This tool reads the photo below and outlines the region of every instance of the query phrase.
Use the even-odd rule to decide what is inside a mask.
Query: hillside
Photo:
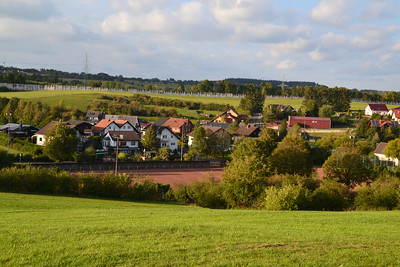
[[[265,265],[274,266],[396,266],[400,265],[400,233],[398,229],[399,212],[274,212],[262,210],[211,210],[190,206],[144,203],[64,197],[0,193],[0,214],[1,218],[0,245],[0,266],[39,266],[48,265],[101,266],[192,266],[196,265],[209,266],[243,266],[249,264],[255,266]]]

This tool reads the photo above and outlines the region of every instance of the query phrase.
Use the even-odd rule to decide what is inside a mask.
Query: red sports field
[[[164,184],[169,184],[173,187],[175,185],[182,184],[186,185],[191,183],[194,181],[203,179],[205,175],[209,173],[218,179],[220,178],[223,172],[223,168],[203,168],[185,169],[179,168],[181,169],[152,169],[134,170],[136,171],[130,170],[121,170],[117,173],[127,173],[131,175],[139,175],[151,178],[156,182]]]

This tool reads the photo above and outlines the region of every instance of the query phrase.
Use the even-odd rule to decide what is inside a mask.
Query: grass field
[[[276,212],[256,210],[212,210],[189,206],[144,203],[48,196],[0,193],[0,266],[53,266],[62,265],[87,266],[233,266],[400,266],[400,249],[399,212]]]
[[[50,104],[59,103],[62,99],[65,105],[77,107],[82,110],[86,110],[87,106],[91,100],[105,94],[114,95],[129,95],[132,93],[118,92],[110,92],[88,91],[34,91],[30,92],[0,92],[0,97],[18,97],[27,101],[48,103]],[[229,104],[237,107],[240,102],[240,98],[231,98],[209,97],[188,96],[166,95],[161,95],[147,94],[153,96],[171,99],[185,100],[206,103],[216,103]],[[267,98],[265,104],[285,104],[293,106],[295,108],[301,107],[302,99],[278,98]],[[351,108],[357,110],[364,110],[367,103],[361,102],[353,102]],[[395,107],[395,105],[388,105],[389,108]]]

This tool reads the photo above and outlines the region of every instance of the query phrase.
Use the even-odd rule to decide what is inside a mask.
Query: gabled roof
[[[54,125],[60,122],[57,121],[53,121],[49,123],[36,132],[36,135],[45,135],[48,130]]]
[[[174,118],[170,118],[161,125],[173,128],[179,128],[187,124],[191,123],[189,119]]]
[[[385,149],[388,143],[382,142],[378,144],[374,152],[374,154],[383,154],[384,156],[385,152],[384,154],[384,149]]]
[[[105,135],[111,138],[113,140],[117,140],[118,137],[119,139],[119,141],[140,141],[140,137],[138,133],[134,131],[110,131]]]
[[[116,121],[128,121],[134,126],[136,126],[138,123],[138,118],[137,116],[121,115],[105,115],[105,119],[107,120]]]
[[[392,118],[393,116],[393,114],[396,119],[400,119],[400,107],[398,107],[396,108],[391,109],[392,113],[393,113]]]
[[[369,106],[371,110],[376,111],[388,111],[388,109],[386,105],[387,104],[368,104],[367,107]]]
[[[154,124],[154,125],[158,125],[161,126],[168,120],[170,119],[167,117],[162,117],[158,119]]]
[[[238,128],[234,134],[235,135],[245,136],[249,136],[253,134],[254,132],[259,131],[260,131],[260,128],[253,126],[242,126]]]
[[[174,134],[170,128],[165,126],[156,125],[152,124],[154,125],[149,125],[145,128],[145,132],[149,127],[152,127],[155,131],[157,135],[161,135],[163,130],[168,130],[170,134],[175,136],[178,140],[179,138],[180,137],[176,137],[178,136]]]

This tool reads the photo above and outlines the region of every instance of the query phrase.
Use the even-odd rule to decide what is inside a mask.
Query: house
[[[391,117],[392,120],[399,122],[400,120],[400,107],[396,107],[398,108],[394,108],[388,111],[387,115]]]
[[[370,123],[371,127],[383,128],[388,127],[396,127],[396,128],[400,126],[398,121],[380,120],[371,120]]]
[[[90,129],[92,126],[90,123],[81,121],[72,120],[65,122],[61,122],[62,123],[66,125],[68,127],[76,131],[76,136],[81,142],[84,139],[86,131]],[[39,145],[44,145],[46,141],[46,134],[49,129],[56,124],[61,123],[57,121],[52,121],[39,130],[35,133],[34,137],[36,137],[36,144]]]
[[[175,134],[186,134],[192,132],[194,127],[193,123],[188,119],[178,118],[169,118],[169,119],[165,121],[162,125],[163,126],[169,127]]]
[[[106,150],[113,149],[114,151],[118,148],[118,152],[123,152],[129,154],[140,151],[139,145],[140,143],[141,138],[139,134],[135,131],[108,131],[104,137],[102,141],[103,148]]]
[[[215,126],[207,125],[202,125],[198,127],[200,127],[205,129],[207,139],[208,138],[212,138],[216,136],[221,135],[219,136],[225,135],[229,140],[230,141],[232,137],[224,128]],[[193,132],[192,132],[188,134],[188,144],[189,148],[192,144],[193,142]]]
[[[178,150],[178,144],[179,138],[173,133],[169,127],[149,124],[144,130],[143,132],[143,136],[144,136],[149,128],[150,127],[152,127],[155,131],[157,135],[157,137],[160,141],[160,147],[167,147],[172,151]]]
[[[116,121],[123,121],[121,120],[127,121],[134,127],[138,130],[139,128],[140,130],[140,125],[139,120],[137,116],[119,115],[105,115],[105,120]]]
[[[211,122],[222,123],[226,123],[239,122],[246,121],[250,118],[248,116],[244,114],[240,114],[236,112],[234,108],[229,108],[229,109],[222,113],[218,115],[213,119],[212,118]]]
[[[0,132],[6,133],[12,136],[13,137],[30,137],[34,135],[39,129],[35,127],[29,125],[12,123],[8,123],[0,127]]]
[[[270,104],[265,108],[267,109],[275,111],[283,112],[288,114],[292,114],[290,113],[295,112],[295,110],[292,106],[288,105],[274,104]]]
[[[94,125],[101,121],[101,120],[105,118],[105,113],[101,111],[88,111],[86,114],[84,121],[85,119],[85,121],[90,123]]]
[[[325,129],[330,129],[331,127],[331,119],[329,118],[315,117],[307,117],[293,116],[289,116],[288,119],[288,127],[292,127],[297,124],[304,128]]]
[[[125,120],[114,120],[116,121],[110,120],[105,119],[103,120],[102,120],[91,128],[91,130],[87,131],[86,130],[86,135],[93,136],[104,136],[110,131],[125,131],[129,132],[130,131],[134,131],[138,134],[140,134],[139,130],[130,123],[129,121]]]
[[[389,162],[393,162],[394,167],[399,165],[399,159],[395,158],[389,158],[385,155],[385,151],[384,151],[388,143],[382,142],[378,144],[374,152],[374,155],[381,161]]]
[[[247,125],[248,126],[243,126],[239,127],[233,135],[235,139],[235,141],[240,138],[245,137],[255,138],[260,137],[261,133],[261,129],[260,128],[255,126]]]
[[[368,104],[365,109],[365,115],[371,116],[374,114],[383,115],[387,115],[388,111],[389,111],[386,105],[387,104]]]

